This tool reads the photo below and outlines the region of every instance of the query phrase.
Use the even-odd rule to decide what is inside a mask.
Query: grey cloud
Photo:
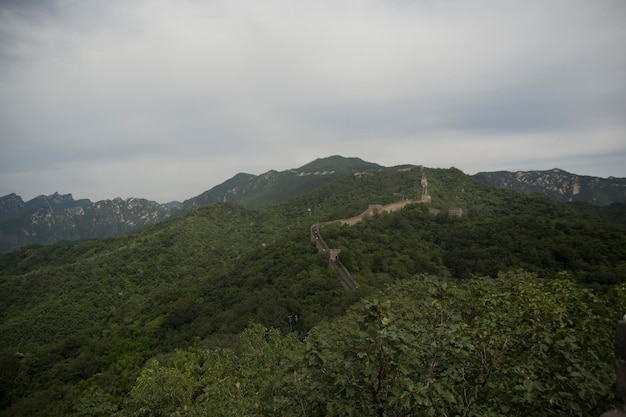
[[[262,5],[246,0],[183,1],[147,0],[78,2],[60,0],[45,2],[4,2],[0,9],[0,193],[49,193],[50,189],[82,187],[89,198],[105,197],[123,193],[162,200],[189,198],[181,190],[200,192],[244,169],[256,173],[269,169],[286,169],[335,152],[361,157],[385,164],[422,163],[428,166],[456,166],[469,172],[502,160],[519,170],[520,160],[535,165],[551,162],[586,167],[577,162],[593,152],[585,171],[625,177],[624,164],[616,163],[626,131],[626,86],[623,75],[626,68],[626,5],[619,1],[602,1],[450,2],[361,0],[304,2],[269,0]],[[133,176],[138,180],[124,180],[139,168],[154,173]],[[544,143],[542,150],[529,151],[525,143]],[[88,195],[90,186],[102,196]],[[83,178],[82,184],[72,182],[78,175]],[[36,181],[46,175],[46,184]]]

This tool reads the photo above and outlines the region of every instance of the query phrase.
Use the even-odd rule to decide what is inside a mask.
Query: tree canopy
[[[142,372],[118,414],[124,416],[266,415],[271,416],[424,416],[456,415],[463,416],[543,416],[547,415],[596,416],[610,408],[613,400],[611,388],[614,378],[611,332],[618,309],[564,276],[549,280],[539,279],[528,272],[502,274],[497,278],[475,278],[461,282],[445,280],[432,276],[419,276],[391,287],[383,294],[361,300],[345,315],[331,322],[315,326],[304,341],[299,341],[294,333],[286,335],[258,324],[252,324],[239,336],[235,349],[193,349],[179,350],[173,357],[150,361]],[[624,295],[625,286],[615,289]]]

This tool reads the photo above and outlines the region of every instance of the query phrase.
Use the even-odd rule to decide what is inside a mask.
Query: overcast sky
[[[299,167],[317,158],[337,154],[357,157],[386,166],[408,163],[430,167],[456,167],[471,175],[479,171],[550,169],[556,167],[581,175],[626,177],[626,1],[550,0],[499,1],[413,0],[41,0],[0,0],[0,196],[14,192],[26,199],[56,191],[94,200],[135,196],[163,202],[189,199],[242,171],[254,174]]]

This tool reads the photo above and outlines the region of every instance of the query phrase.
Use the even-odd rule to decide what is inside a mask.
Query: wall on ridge
[[[333,221],[323,223],[321,224],[341,223],[339,224],[353,225],[362,221],[366,216],[372,216],[376,214],[385,212],[388,213],[399,210],[403,208],[408,205],[417,203],[419,201],[408,199],[409,200],[404,200],[385,205],[375,204],[370,204],[367,210],[360,214],[356,216],[346,219],[341,219]]]

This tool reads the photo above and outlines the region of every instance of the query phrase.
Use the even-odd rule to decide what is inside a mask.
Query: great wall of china
[[[388,213],[399,210],[411,204],[431,202],[431,198],[428,192],[426,176],[422,169],[421,184],[422,191],[420,200],[406,199],[385,205],[375,204],[370,204],[366,210],[360,214],[351,218],[334,220],[311,225],[310,230],[310,239],[316,246],[319,252],[328,254],[329,258],[329,266],[337,271],[341,282],[345,289],[349,291],[355,290],[359,285],[347,269],[341,262],[339,258],[340,249],[330,249],[322,237],[320,229],[326,225],[334,224],[347,225],[353,225],[362,221],[366,218],[381,213]]]
[[[320,228],[329,224],[353,225],[364,220],[366,217],[385,212],[389,213],[403,208],[410,204],[430,202],[431,198],[427,190],[427,180],[422,169],[422,177],[421,181],[422,191],[421,200],[404,200],[386,205],[370,204],[367,210],[356,216],[346,219],[341,219],[313,224],[310,228],[310,238],[315,244],[319,251],[329,255],[329,266],[337,271],[341,283],[347,291],[353,291],[360,287],[358,283],[338,258],[341,249],[330,249],[321,236]],[[626,417],[626,314],[617,325],[614,346],[616,360],[620,361],[617,367],[615,387],[617,395],[622,401],[622,405],[619,409],[615,409],[605,412],[599,417]],[[462,216],[464,211],[460,208],[449,208],[448,214],[455,216]],[[428,209],[433,215],[438,213],[439,209]]]

